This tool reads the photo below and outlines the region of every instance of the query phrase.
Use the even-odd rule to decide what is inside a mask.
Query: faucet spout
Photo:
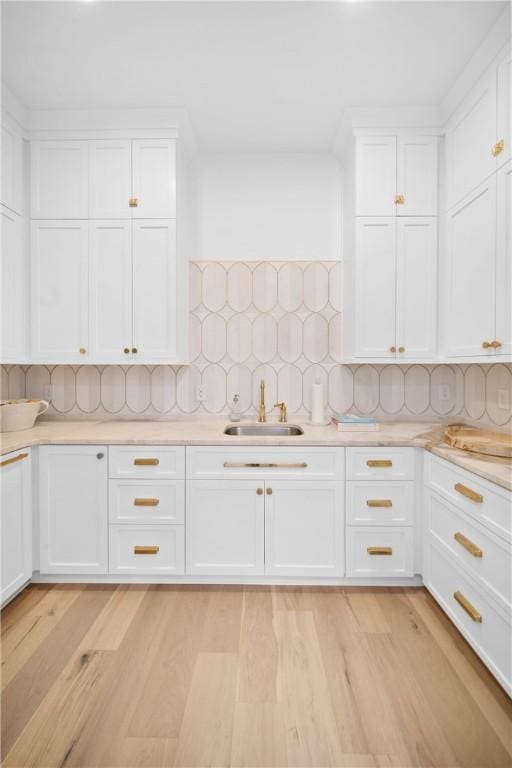
[[[260,422],[266,422],[265,394],[265,383],[263,379],[260,382],[260,398],[258,420]]]

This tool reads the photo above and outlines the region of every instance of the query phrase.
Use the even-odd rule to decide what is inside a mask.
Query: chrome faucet
[[[265,383],[263,379],[260,382],[260,398],[259,409],[258,422],[266,422],[265,396]]]

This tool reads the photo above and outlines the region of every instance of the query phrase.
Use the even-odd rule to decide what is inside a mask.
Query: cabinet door
[[[215,481],[187,481],[187,501],[186,570],[188,574],[219,575],[244,575],[259,576],[264,574],[264,483],[256,481],[219,480]]]
[[[1,196],[0,203],[12,211],[21,214],[23,206],[22,192],[23,172],[23,141],[21,136],[9,126],[3,124],[1,130],[1,180],[0,184]]]
[[[395,353],[391,349],[395,344],[396,266],[396,219],[376,219],[357,220],[356,230],[356,357],[369,358],[395,358]]]
[[[47,573],[107,574],[108,570],[108,491],[107,450],[105,446],[42,446],[39,450],[40,530],[40,572]]]
[[[137,201],[137,207],[131,209],[133,218],[160,218],[167,219],[176,217],[176,141],[172,139],[149,139],[145,140],[134,140],[132,144],[133,189],[133,196]]]
[[[437,283],[437,220],[426,218],[413,218],[398,220],[397,271],[397,359],[418,358],[433,358],[436,350],[436,305]]]
[[[88,149],[86,141],[33,141],[31,145],[31,217],[37,219],[84,219],[88,217]]]
[[[133,344],[136,351],[134,360],[165,362],[174,359],[176,352],[176,222],[172,219],[157,221],[133,221]]]
[[[2,296],[1,309],[2,337],[1,359],[6,362],[24,362],[26,355],[26,320],[27,316],[26,287],[27,274],[23,232],[24,221],[16,214],[2,206],[0,210],[2,230],[1,275]]]
[[[273,481],[266,481],[265,512],[265,571],[266,575],[295,576],[316,576],[331,577],[344,575],[344,545],[343,541],[344,519],[343,483],[307,481]]]
[[[395,207],[394,199],[396,192],[396,138],[392,136],[373,136],[369,137],[361,137],[356,140],[356,216],[391,216],[395,214]]]
[[[49,222],[32,222],[31,239],[32,305],[32,354],[35,359],[46,362],[87,361],[88,307],[88,226],[86,222],[72,221],[53,221]]]
[[[451,119],[446,134],[446,158],[448,197],[448,207],[455,205],[476,188],[496,169],[496,161],[492,153],[496,138],[496,72],[493,68],[476,86]]]
[[[90,223],[90,254],[90,290],[89,297],[90,319],[90,356],[93,361],[102,363],[130,361],[132,357],[132,267],[131,244],[131,221],[96,221]]]
[[[403,196],[405,203],[396,205],[396,212],[398,216],[437,216],[438,172],[437,147],[437,136],[410,136],[397,138],[397,194]]]
[[[2,456],[0,462],[1,516],[1,601],[2,605],[22,587],[32,577],[32,525],[30,452],[25,450]]]
[[[512,354],[512,162],[510,162],[499,170],[497,176],[497,237],[496,260],[496,329],[495,340],[501,342],[501,346],[496,349],[497,354]]]
[[[489,356],[495,352],[492,348],[484,349],[481,344],[493,341],[495,337],[495,273],[496,223],[496,180],[494,175],[488,182],[481,186],[470,196],[450,212],[447,218],[447,253],[449,276],[449,289],[447,293],[447,334],[448,354],[454,356]]]
[[[131,212],[129,201],[132,195],[131,164],[131,140],[104,140],[89,142],[89,219],[131,219]]]
[[[512,92],[512,57],[510,47],[505,57],[498,66],[497,75],[497,132],[496,137],[498,142],[503,140],[503,149],[497,157],[498,167],[510,160],[511,154],[512,126],[510,116],[510,111],[512,107],[511,90]]]

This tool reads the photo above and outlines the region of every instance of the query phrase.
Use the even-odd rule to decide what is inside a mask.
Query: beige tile
[[[86,413],[92,413],[100,406],[101,400],[101,379],[99,370],[94,366],[81,366],[76,373],[76,403],[79,409]]]
[[[250,268],[244,263],[231,264],[228,270],[228,303],[231,308],[237,312],[242,312],[246,310],[252,302],[252,273]]]
[[[202,321],[202,356],[209,362],[218,362],[226,355],[226,322],[219,314],[210,314]]]
[[[274,308],[277,302],[277,271],[274,265],[268,262],[260,264],[254,269],[253,276],[253,302],[258,311],[263,312],[267,312]]]
[[[312,263],[305,268],[304,273],[304,302],[307,308],[313,312],[318,312],[325,308],[329,299],[329,277],[327,269],[321,264],[317,263]]]

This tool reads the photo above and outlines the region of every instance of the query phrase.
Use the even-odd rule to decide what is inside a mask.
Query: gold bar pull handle
[[[132,552],[136,555],[155,555],[159,553],[159,546],[153,545],[135,545]]]
[[[456,483],[454,486],[454,490],[469,499],[477,503],[483,503],[483,496],[475,491],[460,483]]]
[[[388,499],[368,499],[366,502],[367,506],[373,508],[388,508],[392,507],[392,500]]]
[[[393,466],[392,460],[386,459],[379,460],[377,459],[369,459],[366,463],[368,467],[375,468],[388,468]]]
[[[492,150],[492,154],[495,158],[496,157],[504,150],[504,140],[502,139],[499,141],[493,146]]]
[[[366,548],[369,555],[382,555],[387,556],[392,555],[393,551],[392,547],[386,546],[371,546]]]
[[[287,463],[275,463],[253,462],[231,462],[227,461],[222,465],[226,468],[307,468],[307,462]]]
[[[482,616],[477,610],[469,601],[460,591],[456,591],[453,595],[454,598],[461,606],[474,622],[478,623],[482,623]]]
[[[454,539],[472,555],[477,558],[483,558],[483,553],[482,549],[472,542],[460,532],[456,532],[454,535]]]
[[[17,455],[8,459],[1,461],[0,462],[0,467],[2,467],[7,466],[20,461],[28,457],[29,453],[21,453]]]
[[[159,505],[159,498],[134,498],[134,506],[139,506],[154,507]]]
[[[158,466],[159,464],[159,459],[157,458],[135,458],[134,461],[134,465],[139,466]]]

